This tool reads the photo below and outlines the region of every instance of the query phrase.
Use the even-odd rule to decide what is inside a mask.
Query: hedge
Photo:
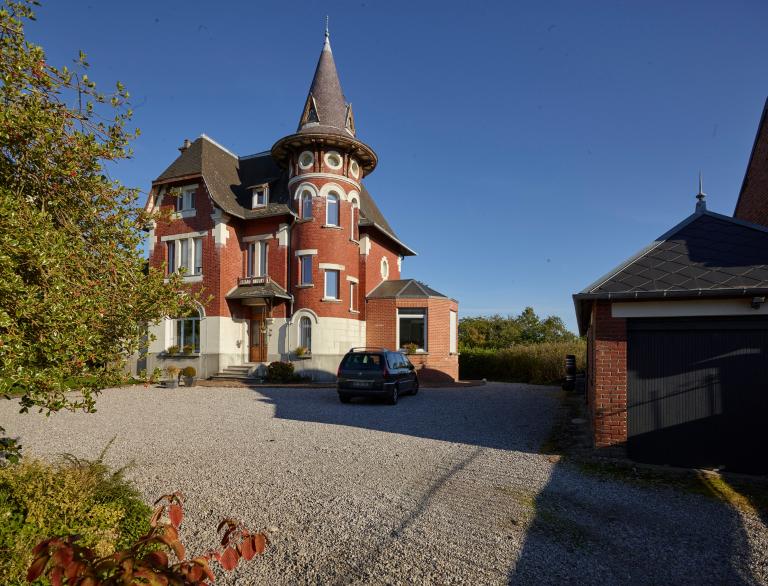
[[[80,544],[94,548],[99,555],[106,555],[118,548],[126,547],[148,531],[151,510],[142,500],[139,494],[123,477],[121,471],[111,472],[100,460],[93,462],[67,457],[61,463],[51,464],[38,460],[24,459],[19,463],[0,467],[0,584],[26,584],[26,571],[33,558],[32,549],[44,538],[73,534],[81,535]]]
[[[572,354],[576,356],[577,370],[583,370],[586,366],[586,342],[582,338],[574,341],[564,342],[547,342],[535,344],[515,345],[506,349],[491,350],[487,349],[462,349],[459,358],[459,374],[461,380],[473,380],[484,379],[508,382],[522,382],[536,384],[551,384],[559,382],[565,377],[564,367],[565,355]]]

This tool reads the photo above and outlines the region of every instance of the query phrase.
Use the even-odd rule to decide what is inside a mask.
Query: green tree
[[[498,314],[486,317],[482,316],[462,318],[459,323],[459,343],[461,348],[478,348],[493,349],[508,348],[517,344],[524,344],[575,340],[576,336],[566,328],[561,318],[555,316],[539,317],[531,307],[527,307],[517,316],[511,316],[504,317]]]
[[[26,41],[24,27],[33,17],[34,0],[5,0],[0,13],[0,394],[20,394],[23,412],[34,406],[49,412],[66,408],[93,410],[96,391],[121,379],[124,359],[138,349],[141,325],[190,309],[194,301],[176,275],[165,284],[163,272],[146,267],[141,250],[144,226],[157,219],[137,206],[138,193],[109,178],[107,167],[131,156],[130,141],[139,132],[125,129],[130,120],[129,94],[119,81],[112,93],[100,93],[88,76],[86,55],[81,52],[73,68],[50,66],[42,48]]]

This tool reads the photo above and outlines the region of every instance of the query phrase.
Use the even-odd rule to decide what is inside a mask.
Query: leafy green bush
[[[33,559],[33,548],[41,539],[54,535],[76,534],[81,536],[80,543],[104,556],[130,544],[148,531],[151,509],[142,501],[138,492],[123,478],[122,471],[112,472],[99,460],[94,462],[84,461],[69,456],[55,465],[29,459],[0,468],[0,584],[25,584],[26,571]]]
[[[266,381],[273,383],[286,383],[295,382],[296,378],[294,371],[294,365],[290,362],[276,361],[269,364],[267,368],[267,374]]]
[[[462,349],[459,359],[459,375],[462,380],[483,379],[511,382],[523,382],[537,384],[549,384],[558,382],[565,376],[564,365],[566,355],[571,354],[576,355],[577,370],[583,370],[586,365],[586,342],[582,338],[571,341],[515,345],[502,350],[482,349]]]
[[[182,376],[187,377],[195,377],[197,373],[195,368],[191,366],[186,366],[188,367],[183,368],[181,372]]]

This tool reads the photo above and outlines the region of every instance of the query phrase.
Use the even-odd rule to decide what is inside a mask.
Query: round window
[[[382,279],[387,279],[389,275],[389,269],[388,262],[386,258],[387,257],[383,257],[381,261],[381,265],[380,270]]]
[[[299,164],[300,168],[305,169],[309,168],[313,165],[314,161],[314,156],[312,152],[308,151],[303,151],[299,157]]]
[[[337,170],[341,168],[342,164],[342,159],[339,153],[334,151],[330,151],[325,155],[324,159],[327,166],[332,169]]]
[[[359,171],[360,171],[358,163],[353,159],[352,159],[349,166],[350,170],[350,173],[356,178],[360,177],[359,176]]]

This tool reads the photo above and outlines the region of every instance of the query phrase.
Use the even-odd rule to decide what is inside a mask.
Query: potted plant
[[[168,355],[174,355],[179,353],[179,346],[177,345],[172,345],[174,346],[170,346],[167,350]]]
[[[186,366],[181,372],[184,379],[185,385],[189,387],[195,386],[195,382],[196,370],[193,366]]]
[[[301,358],[306,356],[309,354],[309,350],[306,348],[302,346],[298,346],[294,351],[294,353],[297,358]]]
[[[165,370],[167,376],[166,385],[167,388],[177,388],[178,384],[178,378],[180,371],[179,367],[173,366],[168,366]]]
[[[185,355],[189,355],[193,353],[194,348],[193,346],[188,344],[183,346],[183,352]]]
[[[404,345],[404,350],[405,350],[407,354],[416,354],[418,350],[418,345],[414,343],[408,343]]]

